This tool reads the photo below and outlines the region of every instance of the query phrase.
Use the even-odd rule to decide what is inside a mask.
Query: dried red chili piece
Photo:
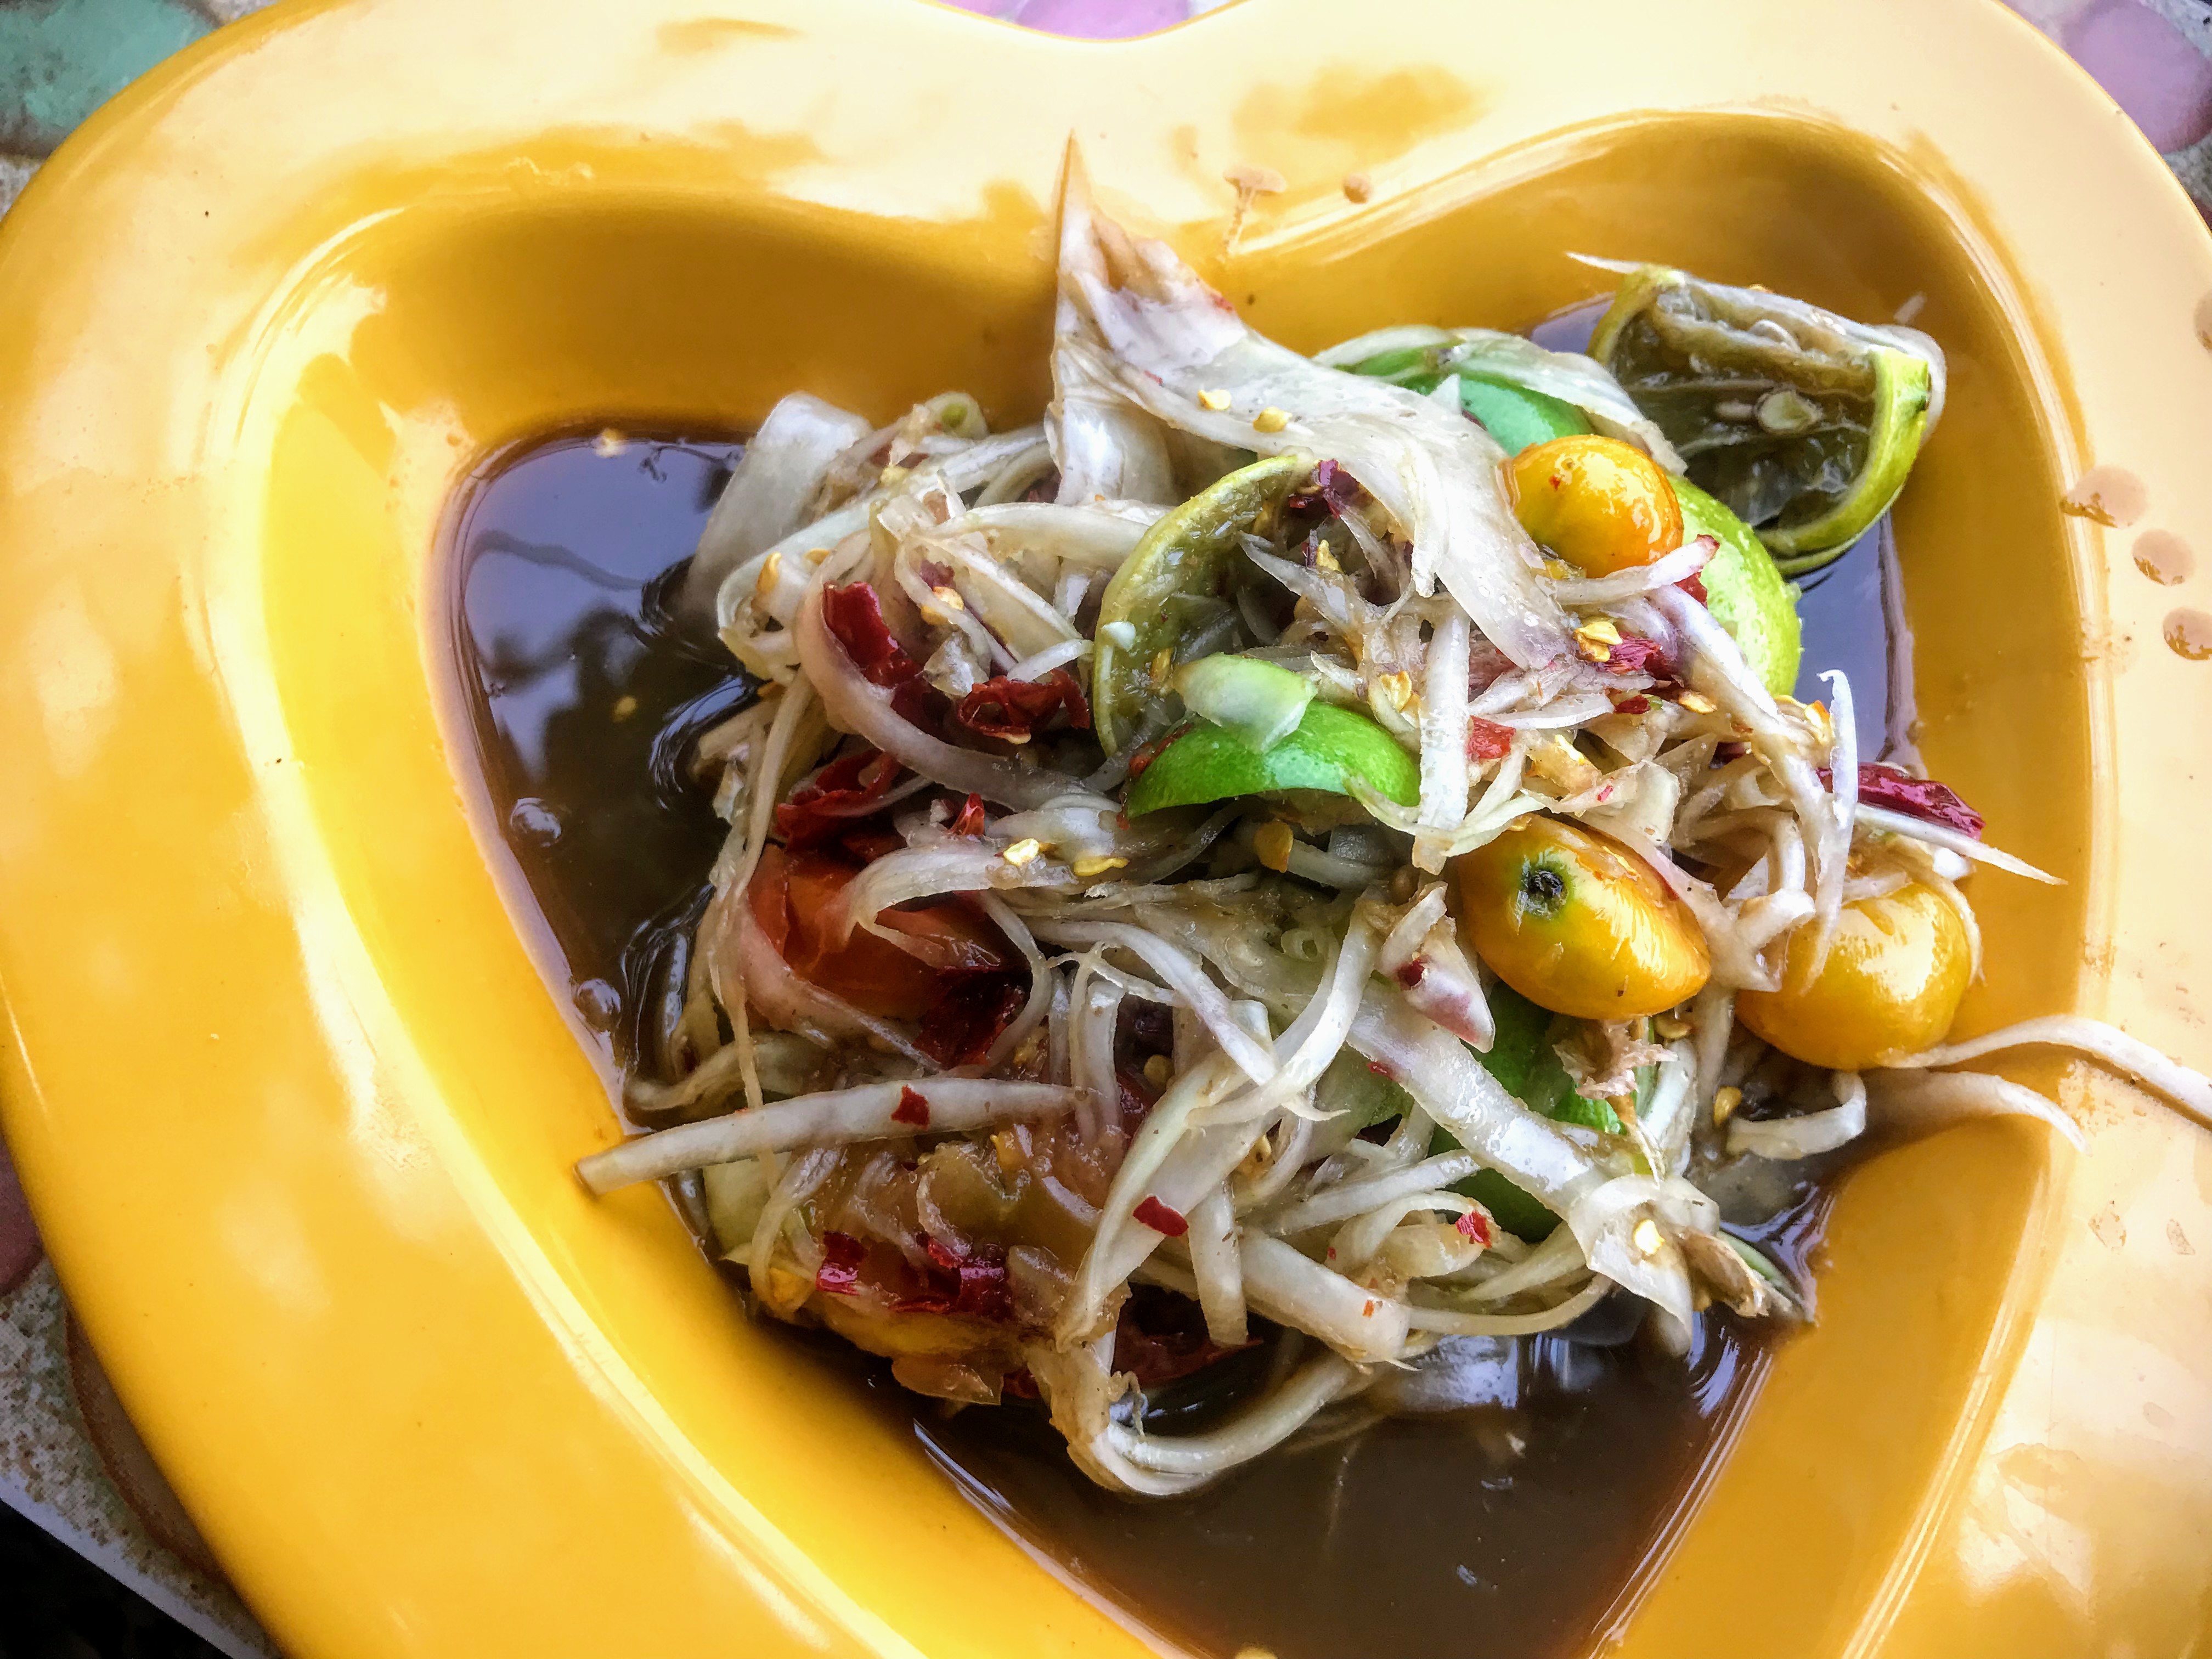
[[[1891,765],[1863,763],[1858,769],[1858,794],[1863,802],[1910,815],[1978,839],[1985,826],[1985,819],[1948,787],[1933,780],[1916,778]],[[1818,773],[1824,786],[1832,787],[1832,774],[1825,767]]]
[[[929,1106],[926,1097],[909,1086],[902,1086],[898,1103],[890,1115],[892,1121],[916,1127],[926,1128],[930,1121]]]
[[[1188,1218],[1152,1195],[1147,1194],[1134,1208],[1133,1214],[1137,1221],[1169,1237],[1181,1237],[1187,1234],[1188,1228]]]
[[[1678,678],[1674,665],[1662,645],[1645,636],[1629,634],[1608,647],[1608,655],[1602,665],[1607,672],[1623,674],[1642,671],[1663,684],[1675,682]]]
[[[962,725],[981,735],[1013,742],[1025,741],[1062,713],[1070,728],[1089,730],[1091,721],[1087,702],[1078,683],[1066,671],[1055,669],[1041,680],[1027,681],[1000,677],[982,683],[967,694],[955,708],[954,716]]]
[[[872,815],[877,804],[898,777],[902,769],[893,758],[872,749],[866,749],[835,759],[774,810],[777,830],[793,851],[807,850],[835,838],[855,820]]]
[[[1316,465],[1310,487],[1286,498],[1285,509],[1292,514],[1309,514],[1323,512],[1340,519],[1367,493],[1361,484],[1334,460],[1324,459]]]
[[[948,826],[950,833],[956,836],[970,836],[980,835],[987,825],[985,804],[980,794],[970,793]]]
[[[1514,737],[1513,728],[1479,717],[1469,717],[1466,756],[1469,760],[1486,761],[1504,758],[1510,750]]]
[[[860,1274],[867,1255],[866,1247],[860,1240],[839,1231],[827,1231],[822,1237],[823,1258],[816,1275],[816,1288],[819,1291],[837,1295],[854,1295],[860,1288]]]
[[[1464,1237],[1487,1248],[1492,1239],[1489,1224],[1480,1212],[1471,1211],[1460,1216],[1455,1224],[1455,1230]]]
[[[919,667],[902,647],[885,621],[878,596],[869,583],[862,581],[825,587],[822,597],[824,625],[866,678],[879,687],[894,687],[919,675]]]
[[[916,1042],[923,1053],[942,1067],[980,1064],[1024,1006],[1027,994],[1023,977],[1012,973],[963,973],[950,981],[922,1018]]]
[[[958,1283],[953,1310],[966,1316],[991,1320],[1011,1319],[1013,1308],[1003,1249],[994,1243],[977,1243],[957,1267]]]
[[[975,1241],[961,1249],[933,1238],[922,1241],[930,1264],[921,1285],[890,1300],[892,1312],[952,1314],[981,1319],[1002,1320],[1012,1317],[1012,1302],[1003,1247],[988,1241]]]

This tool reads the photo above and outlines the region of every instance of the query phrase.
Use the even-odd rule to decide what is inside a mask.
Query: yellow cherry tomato
[[[1650,563],[1683,544],[1683,522],[1680,507],[1665,472],[1648,457],[1625,442],[1600,435],[1565,436],[1529,447],[1511,460],[1507,468],[1516,517],[1532,538],[1591,577]]]
[[[1837,1070],[1860,1070],[1934,1046],[1948,1033],[1970,977],[1970,950],[1966,930],[1954,908],[1936,890],[1916,882],[1885,896],[1858,901],[1844,906],[1826,958],[1817,976],[1811,974],[1814,939],[1810,926],[1801,927],[1790,939],[1779,991],[1738,994],[1736,1014],[1750,1030],[1782,1052],[1814,1065]]]
[[[1462,919],[1472,947],[1501,979],[1531,1001],[1560,1014],[1604,1020],[1625,1020],[1661,1012],[1698,992],[1710,975],[1710,957],[1701,931],[1689,911],[1644,862],[1601,836],[1559,820],[1537,817],[1522,820],[1486,845],[1456,861]]]

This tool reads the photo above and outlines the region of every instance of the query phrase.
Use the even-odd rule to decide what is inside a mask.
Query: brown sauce
[[[1631,1334],[1583,1325],[1577,1338],[1455,1346],[1450,1410],[1411,1409],[1342,1437],[1280,1451],[1192,1498],[1137,1504],[1097,1490],[1070,1463],[1040,1409],[1018,1402],[948,1416],[892,1384],[884,1364],[821,1336],[769,1324],[763,1336],[832,1350],[974,1503],[1152,1629],[1221,1659],[1249,1644],[1294,1659],[1406,1651],[1442,1659],[1568,1659],[1601,1640],[1657,1563],[1755,1395],[1766,1365],[1765,1337],[1717,1312],[1705,1317],[1687,1363],[1656,1356]],[[739,446],[726,439],[606,441],[559,435],[495,459],[463,499],[452,544],[455,677],[489,800],[527,884],[548,981],[574,1000],[617,1061],[626,1060],[696,915],[722,826],[683,766],[692,737],[743,702],[746,685],[720,651],[682,641],[661,610],[670,572],[688,556]],[[1875,536],[1807,586],[1808,666],[1850,669],[1869,750],[1910,720],[1909,678],[1898,668],[1893,550]],[[1829,1188],[1806,1183],[1753,1237],[1802,1279],[1829,1206]],[[1208,1390],[1158,1401],[1160,1429],[1201,1421],[1242,1359]]]

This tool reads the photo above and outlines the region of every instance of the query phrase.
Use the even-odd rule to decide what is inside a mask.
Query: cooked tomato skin
[[[887,911],[878,919],[883,925],[914,941],[918,956],[864,928],[856,928],[841,946],[830,940],[822,924],[831,902],[859,872],[859,866],[825,850],[792,854],[772,845],[764,851],[747,894],[757,922],[798,976],[873,1015],[902,1021],[918,1018],[945,993],[946,974],[1002,970],[1009,966],[1012,953],[996,928],[955,900]]]

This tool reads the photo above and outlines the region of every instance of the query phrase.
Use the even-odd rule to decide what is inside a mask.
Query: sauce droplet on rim
[[[2183,608],[2170,612],[2164,623],[2163,633],[2166,642],[2176,653],[2196,661],[2212,657],[2212,615],[2199,610]]]
[[[2109,528],[2125,527],[2140,519],[2148,506],[2148,491],[2142,480],[2124,468],[2100,464],[2087,470],[2060,501],[2061,510],[2068,515],[2086,518]]]
[[[2208,292],[2199,301],[2196,309],[2193,320],[2197,340],[2208,350],[2212,350],[2212,292]]]
[[[2169,531],[2154,529],[2142,533],[2133,544],[2133,561],[2141,573],[2160,585],[2172,586],[2183,582],[2193,573],[2196,557],[2184,538]]]

